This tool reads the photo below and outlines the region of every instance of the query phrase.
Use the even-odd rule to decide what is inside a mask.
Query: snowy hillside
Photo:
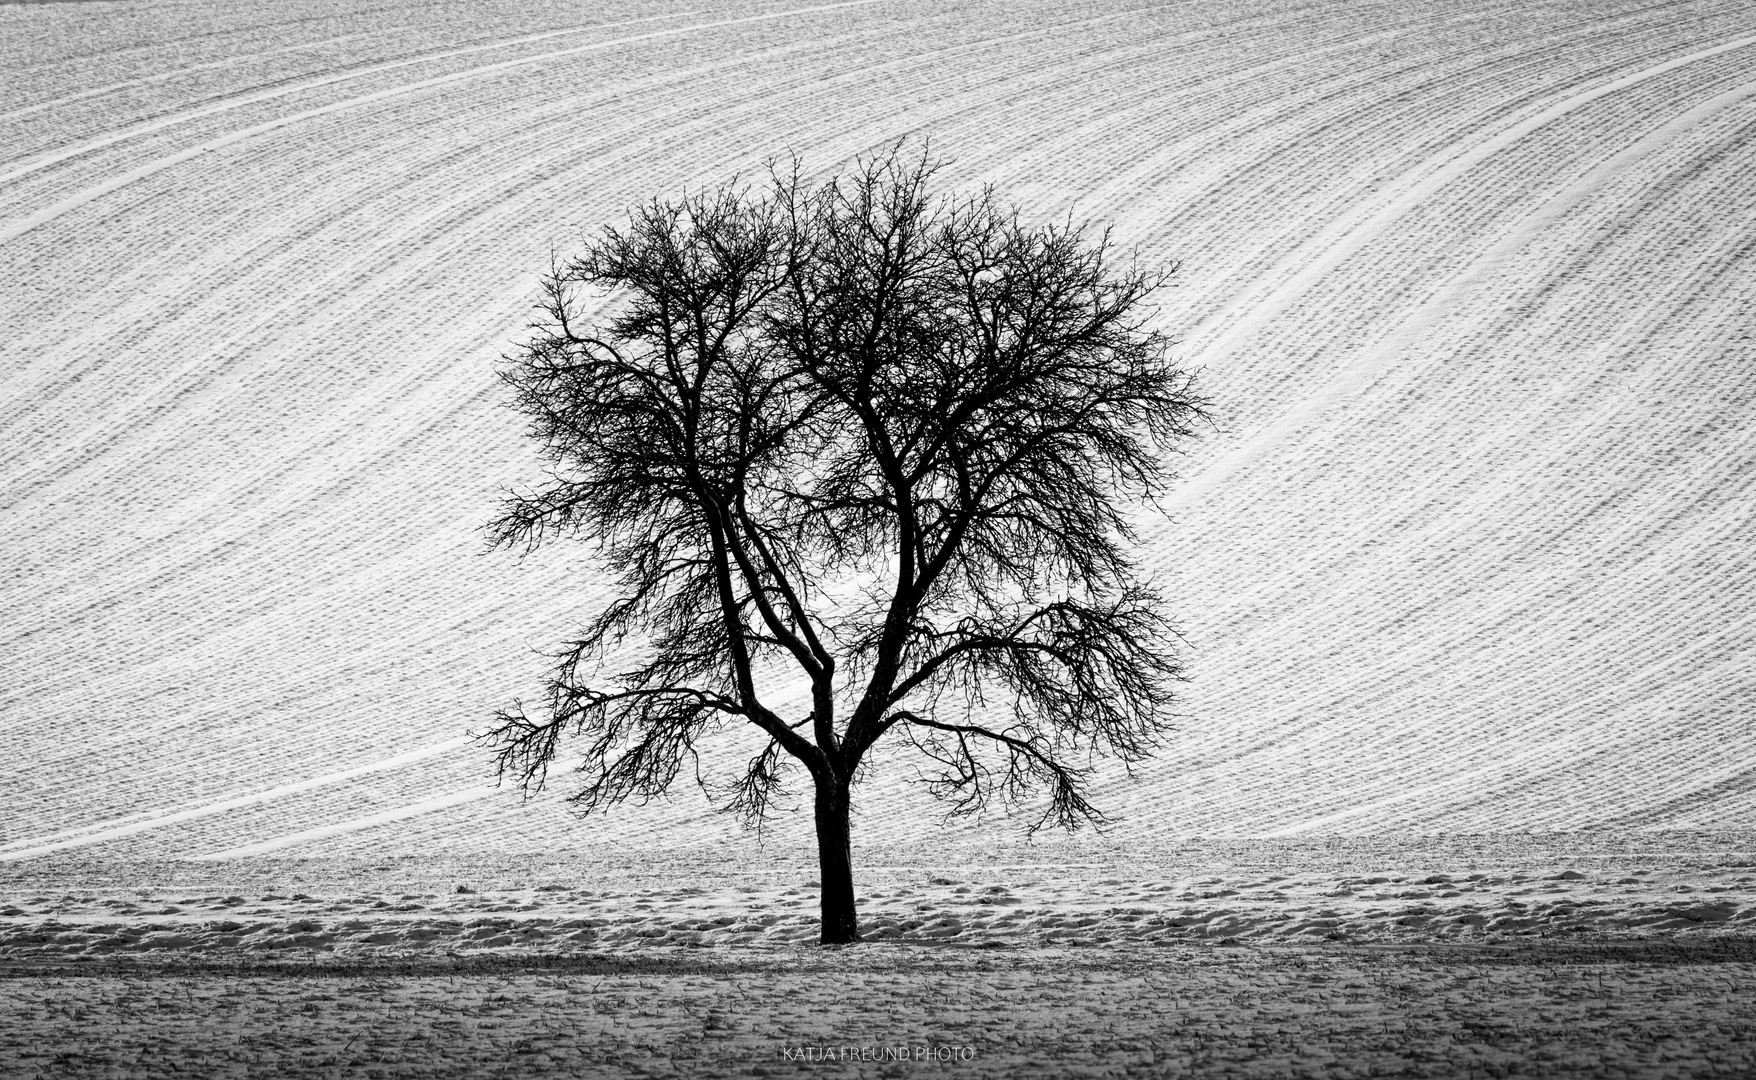
[[[1128,836],[1756,828],[1756,22],[1743,0],[1510,3],[1030,2],[657,3],[413,2],[362,9],[322,0],[264,6],[191,2],[0,5],[0,860],[53,850],[161,856],[698,842],[736,832],[695,797],[581,827],[548,794],[530,805],[490,786],[485,753],[462,737],[538,679],[541,659],[605,598],[575,551],[484,554],[480,531],[502,489],[536,476],[536,462],[493,370],[524,327],[540,271],[635,201],[726,178],[790,149],[823,167],[910,132],[929,135],[958,183],[992,182],[1036,214],[1103,220],[1151,261],[1182,263],[1162,316],[1216,404],[1220,428],[1190,448],[1171,515],[1145,524],[1151,564],[1192,646],[1182,730],[1137,777],[1110,776],[1097,798]],[[855,842],[885,804],[923,800],[875,775]],[[883,837],[926,836],[938,819],[919,816]]]

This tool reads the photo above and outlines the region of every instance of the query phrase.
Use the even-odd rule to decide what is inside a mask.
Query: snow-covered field
[[[963,2],[188,2],[0,4],[0,1013],[0,1072],[22,1075],[720,1075],[821,1071],[806,1047],[971,1049],[959,1075],[1699,1075],[1756,1068],[1756,855],[1756,25],[1746,0]],[[875,768],[855,810],[855,875],[869,944],[827,953],[810,946],[816,887],[806,820],[784,814],[764,838],[743,835],[693,794],[588,822],[493,786],[468,731],[538,680],[541,658],[604,599],[576,551],[484,555],[479,526],[536,465],[494,376],[551,257],[637,201],[750,171],[790,150],[822,169],[907,134],[930,136],[958,184],[994,183],[1035,215],[1103,220],[1150,261],[1182,264],[1161,316],[1218,409],[1162,519],[1143,517],[1149,559],[1192,647],[1181,729],[1136,776],[1106,773],[1095,801],[1119,820],[1109,835],[1025,842],[1005,818],[946,826],[899,768]]]
[[[478,530],[503,487],[534,476],[534,460],[493,376],[496,358],[519,334],[548,256],[640,199],[722,179],[790,149],[823,167],[909,132],[930,135],[959,183],[993,182],[1038,215],[1099,218],[1153,261],[1182,261],[1162,316],[1218,405],[1220,428],[1191,449],[1169,523],[1148,521],[1149,555],[1193,648],[1182,729],[1156,762],[1099,790],[1123,843],[1178,837],[1756,828],[1756,570],[1749,559],[1756,494],[1756,25],[1746,3],[1069,3],[460,3],[234,5],[206,2],[0,5],[0,549],[1,860],[68,851],[99,859],[293,854],[338,857],[748,843],[694,796],[582,826],[556,804],[494,791],[465,732],[535,682],[541,660],[603,597],[575,551],[484,555]],[[919,794],[878,773],[869,786],[855,841],[930,842],[944,833]]]

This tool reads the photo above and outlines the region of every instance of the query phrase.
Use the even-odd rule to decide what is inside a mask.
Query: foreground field
[[[1367,1077],[1739,1076],[1756,1067],[1756,943],[1744,939],[1702,945],[1489,948],[1313,946],[959,950],[946,946],[861,945],[836,950],[723,948],[551,961],[419,959],[397,963],[141,964],[47,971],[0,966],[0,1007],[19,1021],[0,1035],[0,1067],[12,1076],[770,1076],[819,1075]]]
[[[960,1075],[1507,1076],[1734,1076],[1756,1065],[1756,836],[1725,833],[1208,842],[1149,850],[1081,845],[864,849],[857,856],[866,944],[828,951],[814,946],[816,896],[809,863],[788,848],[741,855],[723,849],[446,860],[252,859],[121,863],[69,856],[10,864],[0,876],[0,999],[15,1022],[0,1039],[0,1069],[26,1076],[195,1075],[423,1076],[917,1074],[922,1067]],[[910,1061],[839,1061],[843,1053],[896,1056],[906,1046]]]

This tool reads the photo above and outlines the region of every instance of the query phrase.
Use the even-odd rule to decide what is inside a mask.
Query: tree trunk
[[[850,837],[850,793],[848,784],[839,778],[825,777],[817,780],[815,813],[819,852],[821,891],[821,945],[844,944],[859,940],[851,864]]]

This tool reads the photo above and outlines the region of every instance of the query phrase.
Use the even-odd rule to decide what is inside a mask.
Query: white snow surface
[[[823,169],[907,134],[930,136],[956,185],[994,184],[1034,214],[1106,222],[1148,262],[1181,264],[1160,316],[1216,405],[1217,428],[1189,447],[1164,513],[1140,513],[1145,557],[1188,640],[1190,676],[1175,733],[1145,768],[1103,771],[1095,800],[1116,818],[1115,838],[1756,828],[1756,342],[1756,24],[1743,0],[1339,3],[929,3],[413,2],[367,9],[320,0],[253,6],[191,1],[0,6],[0,861],[81,847],[114,859],[559,850],[601,841],[652,848],[739,840],[685,782],[673,800],[581,822],[564,812],[565,776],[531,802],[491,786],[486,750],[461,737],[538,684],[544,661],[608,596],[581,548],[486,554],[480,530],[504,490],[541,475],[494,371],[529,319],[540,272],[635,202],[728,178],[792,150]],[[946,826],[899,757],[876,762],[862,789],[856,839],[929,843]],[[755,741],[732,731],[713,749],[747,756]],[[974,828],[1014,834],[1026,818],[998,816]],[[776,828],[802,841],[809,823],[785,813]]]

